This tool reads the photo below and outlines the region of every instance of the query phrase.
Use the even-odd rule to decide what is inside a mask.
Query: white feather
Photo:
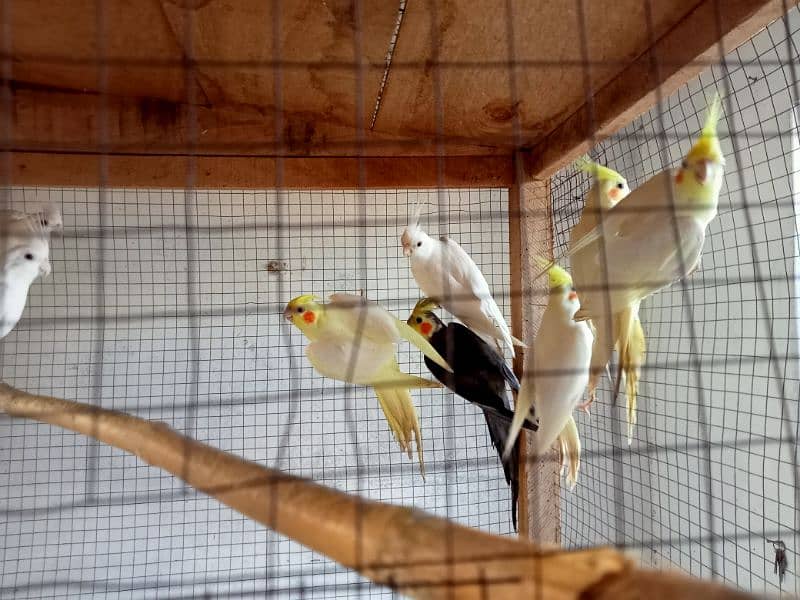
[[[514,342],[509,328],[500,309],[492,296],[488,283],[477,265],[458,243],[448,238],[433,239],[418,227],[410,225],[402,235],[403,246],[410,251],[411,270],[418,285],[425,296],[435,298],[441,306],[478,334],[489,340],[499,340],[514,357]]]
[[[533,434],[535,442],[534,450],[538,454],[545,452],[555,441],[582,397],[588,383],[592,344],[592,332],[586,323],[573,321],[573,317],[579,305],[577,300],[568,300],[569,290],[562,289],[551,294],[535,343],[530,364],[526,364],[506,448],[506,456],[510,453],[531,407],[535,405],[535,413],[539,419],[539,430]]]

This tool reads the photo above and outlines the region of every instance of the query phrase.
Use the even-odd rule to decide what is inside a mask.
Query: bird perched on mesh
[[[404,255],[410,258],[412,274],[425,296],[435,299],[438,304],[487,341],[495,340],[498,348],[504,347],[514,356],[514,345],[525,346],[513,337],[500,309],[494,299],[486,279],[474,261],[458,243],[446,237],[432,238],[419,226],[421,204],[417,203],[408,225],[400,238]]]
[[[49,237],[51,232],[61,227],[61,215],[54,207],[32,214],[10,210],[0,211],[0,338],[4,337],[17,325],[25,307],[30,286],[39,276],[47,276],[51,271],[49,256]]]
[[[539,420],[539,429],[533,437],[533,453],[540,455],[546,452],[557,439],[560,444],[564,465],[567,469],[567,479],[573,488],[576,483],[580,464],[580,442],[573,412],[581,400],[588,381],[593,338],[590,328],[586,323],[573,320],[580,305],[569,274],[559,266],[553,265],[547,269],[549,280],[549,298],[535,342],[533,352],[526,356],[526,365],[504,454],[508,456],[526,419],[534,413]]]
[[[628,444],[632,442],[632,433],[636,418],[636,405],[641,368],[644,362],[646,346],[644,331],[638,313],[638,301],[609,318],[603,314],[596,314],[592,319],[595,335],[588,391],[588,401],[579,407],[588,412],[588,408],[595,399],[597,384],[610,359],[612,348],[616,348],[619,355],[619,370],[617,376],[617,387],[624,380],[626,384],[627,413],[628,417]],[[596,227],[601,229],[608,212],[628,196],[630,189],[624,177],[612,169],[592,161],[586,155],[576,162],[575,167],[594,176],[594,182],[586,196],[586,202],[579,221],[570,233],[570,245],[575,244]],[[599,238],[571,256],[571,270],[575,281],[592,281],[598,278],[597,257],[603,253]]]
[[[603,340],[608,353],[615,340],[620,340],[619,355],[631,352],[625,344],[635,333],[635,320],[641,300],[663,288],[690,275],[699,265],[707,227],[716,215],[723,178],[725,161],[717,134],[717,125],[721,112],[721,103],[717,95],[710,105],[699,137],[678,168],[665,170],[652,177],[604,215],[602,221],[581,235],[572,237],[569,255],[575,257],[588,250],[589,257],[584,257],[587,267],[576,274],[576,286],[580,294],[581,308],[575,319],[609,319],[614,325],[615,333]],[[643,338],[642,346],[633,350],[644,353]]]
[[[417,450],[421,475],[425,474],[421,436],[417,415],[408,388],[432,388],[441,387],[439,383],[401,372],[395,358],[395,344],[404,339],[410,342],[443,369],[452,370],[446,361],[422,335],[378,305],[362,297],[348,294],[333,294],[327,304],[312,295],[303,295],[290,300],[283,313],[284,317],[301,331],[310,342],[306,348],[306,355],[319,374],[341,381],[373,387],[385,417],[402,450],[412,457],[411,438],[413,434]]]
[[[407,321],[410,326],[428,339],[433,347],[444,357],[453,370],[449,372],[426,356],[425,362],[432,374],[451,391],[477,406],[483,411],[492,443],[500,457],[506,481],[512,492],[512,524],[517,529],[517,502],[519,491],[519,481],[517,465],[512,457],[503,458],[502,454],[505,447],[511,421],[514,415],[507,398],[506,383],[513,391],[518,391],[520,386],[516,377],[502,357],[482,338],[460,323],[444,324],[433,311],[439,307],[435,300],[423,298],[416,305]],[[538,428],[537,420],[529,415],[522,427],[535,432]]]

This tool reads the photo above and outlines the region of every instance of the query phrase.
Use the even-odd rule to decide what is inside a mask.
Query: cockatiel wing
[[[310,342],[306,347],[306,356],[314,368],[322,375],[341,381],[364,385],[371,385],[384,365],[390,360],[394,360],[394,347],[390,344],[377,344],[365,339],[358,343],[353,340],[342,337],[326,337],[326,338]]]
[[[329,314],[334,315],[338,322],[339,326],[356,334],[361,331],[364,338],[381,343],[395,343],[404,338],[415,346],[426,356],[447,370],[453,372],[445,360],[431,345],[426,339],[403,321],[396,318],[380,306],[356,295],[338,293],[331,295],[328,306]]]
[[[674,173],[670,170],[665,170],[652,177],[638,188],[622,202],[607,212],[601,222],[596,216],[583,231],[582,235],[572,235],[568,256],[574,255],[602,237],[607,240],[637,229],[646,232],[654,225],[661,229],[668,218],[672,218],[670,211],[670,194],[675,194],[673,182]],[[644,220],[655,219],[654,223],[648,222],[645,227]]]
[[[459,244],[449,238],[443,237],[442,239],[446,263],[450,266],[449,274],[455,284],[451,287],[455,289],[461,288],[469,290],[480,302],[480,311],[485,319],[493,324],[498,331],[507,349],[514,355],[514,344],[525,347],[522,342],[513,338],[503,315],[492,295],[488,283],[480,270],[473,260]],[[467,316],[455,315],[461,320],[467,322],[472,321]],[[486,330],[479,333],[488,333]]]
[[[605,251],[594,257],[595,268],[589,281],[576,278],[576,287],[581,293],[581,309],[576,315],[576,319],[596,317],[606,312],[605,296],[610,299],[610,311],[614,313],[684,276],[697,264],[704,243],[705,231],[692,217],[676,216],[676,225],[680,235],[681,246],[679,251],[674,228],[657,224],[659,217],[655,215],[648,215],[641,219],[636,227],[618,228],[618,234],[613,237],[604,237]],[[600,263],[603,256],[607,259],[606,269]],[[635,261],[625,259],[635,256]]]
[[[329,316],[335,321],[337,329],[341,329],[343,334],[353,336],[360,335],[364,338],[381,343],[395,343],[399,341],[399,334],[395,325],[396,319],[383,308],[361,296],[342,293],[337,293],[330,296],[326,309]]]

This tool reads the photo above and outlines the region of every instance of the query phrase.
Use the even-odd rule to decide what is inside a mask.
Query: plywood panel
[[[434,157],[350,158],[319,157],[315,158],[292,157],[283,159],[250,157],[215,157],[99,155],[50,153],[13,153],[10,162],[10,176],[2,181],[4,185],[27,186],[45,185],[94,188],[104,186],[122,188],[178,188],[190,186],[196,189],[268,189],[279,187],[286,189],[314,188],[324,189],[436,187],[465,188],[494,188],[511,186],[514,178],[511,160],[505,157],[468,156],[438,159]]]
[[[644,18],[644,4],[639,0],[618,0],[614,2],[531,2],[527,0],[511,0],[509,13],[506,0],[478,0],[468,1],[439,0],[410,3],[395,55],[395,69],[376,128],[386,132],[413,131],[435,138],[437,130],[437,94],[441,103],[441,120],[438,125],[445,136],[460,136],[476,143],[513,147],[513,118],[518,117],[522,134],[521,145],[526,146],[538,140],[585,100],[584,75],[588,72],[593,89],[604,85],[626,64],[642,53],[650,41]],[[679,21],[697,4],[697,0],[653,2],[653,40],[657,38]],[[581,29],[585,24],[588,55],[581,50]],[[512,95],[512,61],[520,64],[514,69],[516,93]],[[404,64],[423,65],[425,69],[403,68]],[[587,57],[594,63],[588,67],[583,63]],[[439,68],[427,61],[442,62]]]
[[[347,0],[294,0],[275,3],[263,0],[142,0],[7,2],[11,37],[3,40],[4,71],[12,77],[5,113],[11,114],[10,133],[0,150],[261,156],[357,156],[512,155],[516,150],[536,148],[534,170],[540,179],[584,148],[592,134],[605,135],[651,105],[658,85],[675,86],[700,69],[692,61],[717,57],[715,45],[721,37],[729,49],[783,13],[781,0],[731,0],[722,7],[717,0],[662,0],[648,4],[636,0],[549,2],[542,0],[417,0],[409,2],[374,131],[366,131],[377,96],[398,8],[397,3]],[[594,94],[594,118],[582,108],[588,93]],[[101,67],[93,61],[107,55]]]
[[[185,97],[185,77],[182,70],[183,54],[157,0],[31,0],[19,1],[6,1],[10,36],[0,48],[15,57],[11,64],[11,74],[14,81],[82,91],[107,90],[110,94],[169,99],[177,102]],[[102,62],[107,61],[104,73]]]

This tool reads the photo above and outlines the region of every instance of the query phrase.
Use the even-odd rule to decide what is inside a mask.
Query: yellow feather
[[[621,174],[592,160],[585,154],[574,163],[574,168],[584,172],[593,176],[599,180],[618,180],[625,181]]]

